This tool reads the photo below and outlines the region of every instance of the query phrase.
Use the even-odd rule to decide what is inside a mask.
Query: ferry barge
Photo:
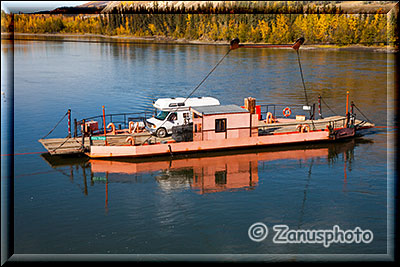
[[[186,99],[162,99],[152,104],[155,108],[159,108],[162,112],[162,116],[154,116],[148,120],[147,114],[140,114],[126,113],[105,115],[105,109],[103,105],[103,115],[78,121],[74,120],[75,131],[72,138],[71,127],[71,110],[67,111],[68,121],[68,136],[64,138],[49,139],[43,138],[38,141],[48,150],[51,155],[62,154],[84,154],[91,158],[142,157],[157,156],[220,150],[261,147],[275,145],[333,141],[345,138],[354,137],[358,131],[376,126],[369,121],[357,119],[354,111],[355,103],[349,101],[349,94],[347,90],[346,103],[346,111],[344,116],[334,116],[323,118],[321,108],[321,97],[318,98],[318,118],[316,118],[316,105],[292,105],[256,104],[256,99],[251,97],[245,98],[243,106],[233,105],[220,105],[219,101],[213,98],[206,98],[202,101],[187,97]],[[230,51],[245,45],[239,45],[239,41],[235,39],[231,43]],[[305,39],[299,38],[292,47],[297,51]],[[160,108],[160,103],[168,103],[168,109]]]
[[[134,157],[140,157],[166,155],[173,155],[177,153],[192,153],[198,151],[205,151],[255,147],[259,147],[271,145],[302,143],[324,141],[333,141],[354,136],[361,130],[374,127],[374,124],[363,120],[355,119],[353,104],[346,116],[334,116],[323,118],[320,113],[318,119],[308,118],[304,115],[293,115],[292,109],[288,106],[283,109],[281,117],[273,115],[269,110],[265,115],[261,113],[261,107],[268,108],[272,111],[270,106],[256,106],[254,97],[244,101],[256,107],[252,109],[247,106],[242,107],[235,105],[220,105],[193,107],[189,108],[192,118],[192,122],[186,125],[174,126],[172,136],[160,137],[155,136],[146,130],[146,126],[140,126],[139,121],[135,122],[131,121],[121,124],[129,124],[128,128],[123,129],[119,123],[118,131],[113,122],[108,123],[106,130],[98,128],[98,123],[95,119],[87,121],[83,120],[75,123],[75,132],[73,137],[39,140],[51,155],[62,154],[84,154],[91,158]],[[108,114],[109,118],[120,116],[128,117],[128,114]],[[80,125],[81,135],[76,133]],[[273,105],[275,111],[279,105]],[[106,115],[103,120],[105,126]]]

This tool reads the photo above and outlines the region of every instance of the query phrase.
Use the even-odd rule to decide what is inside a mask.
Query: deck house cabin
[[[258,114],[252,114],[247,110],[236,105],[220,105],[218,106],[213,106],[191,107],[193,122],[193,141],[201,141],[225,139],[248,137],[254,137],[258,136]]]

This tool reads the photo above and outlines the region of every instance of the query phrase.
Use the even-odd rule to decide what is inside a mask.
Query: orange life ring
[[[139,122],[136,122],[136,132],[139,133],[143,131],[143,128],[141,127]]]
[[[307,128],[307,132],[310,132],[310,126],[308,124],[304,124],[301,129],[302,134]]]
[[[127,137],[125,141],[130,143],[130,145],[134,145],[135,140],[134,139],[132,136],[128,136],[130,137]]]
[[[267,125],[268,124],[275,122],[275,120],[272,113],[270,112],[268,112],[266,118]]]
[[[289,117],[291,114],[291,109],[288,107],[287,107],[283,109],[283,114],[285,117]]]
[[[128,132],[130,133],[135,132],[136,129],[135,126],[136,125],[135,122],[131,121],[129,123]]]
[[[300,124],[296,126],[296,130],[299,132],[301,132],[303,127],[303,126],[304,125]]]
[[[112,127],[111,128],[112,130],[111,133],[113,135],[117,134],[116,133],[115,129],[115,125],[113,123],[109,123],[106,128]]]

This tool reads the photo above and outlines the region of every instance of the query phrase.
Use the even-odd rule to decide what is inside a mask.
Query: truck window
[[[188,112],[184,113],[183,112],[183,116],[184,124],[188,124],[190,121],[190,113]]]
[[[169,121],[173,121],[177,119],[177,113],[171,113],[169,117],[168,118]]]
[[[170,112],[162,111],[158,111],[157,115],[154,117],[159,120],[164,120],[167,116],[169,113]]]

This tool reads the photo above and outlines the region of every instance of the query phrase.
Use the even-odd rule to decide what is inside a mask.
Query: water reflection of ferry
[[[126,160],[104,160],[72,157],[70,161],[43,153],[42,156],[52,167],[68,176],[73,180],[80,166],[82,170],[84,194],[88,194],[87,179],[90,178],[90,184],[101,183],[105,184],[107,189],[109,183],[134,183],[143,182],[143,175],[147,173],[157,173],[155,178],[162,190],[180,190],[190,189],[200,194],[224,191],[252,190],[257,187],[259,180],[258,173],[259,163],[277,160],[304,160],[318,158],[325,158],[330,163],[335,162],[340,154],[344,154],[345,163],[350,165],[354,148],[359,144],[373,141],[361,138],[357,138],[333,144],[316,144],[306,147],[302,146],[271,149],[261,149],[227,153],[203,153],[192,157],[186,156],[139,160],[132,159]],[[343,177],[347,178],[346,169]],[[64,168],[70,166],[69,170]]]

